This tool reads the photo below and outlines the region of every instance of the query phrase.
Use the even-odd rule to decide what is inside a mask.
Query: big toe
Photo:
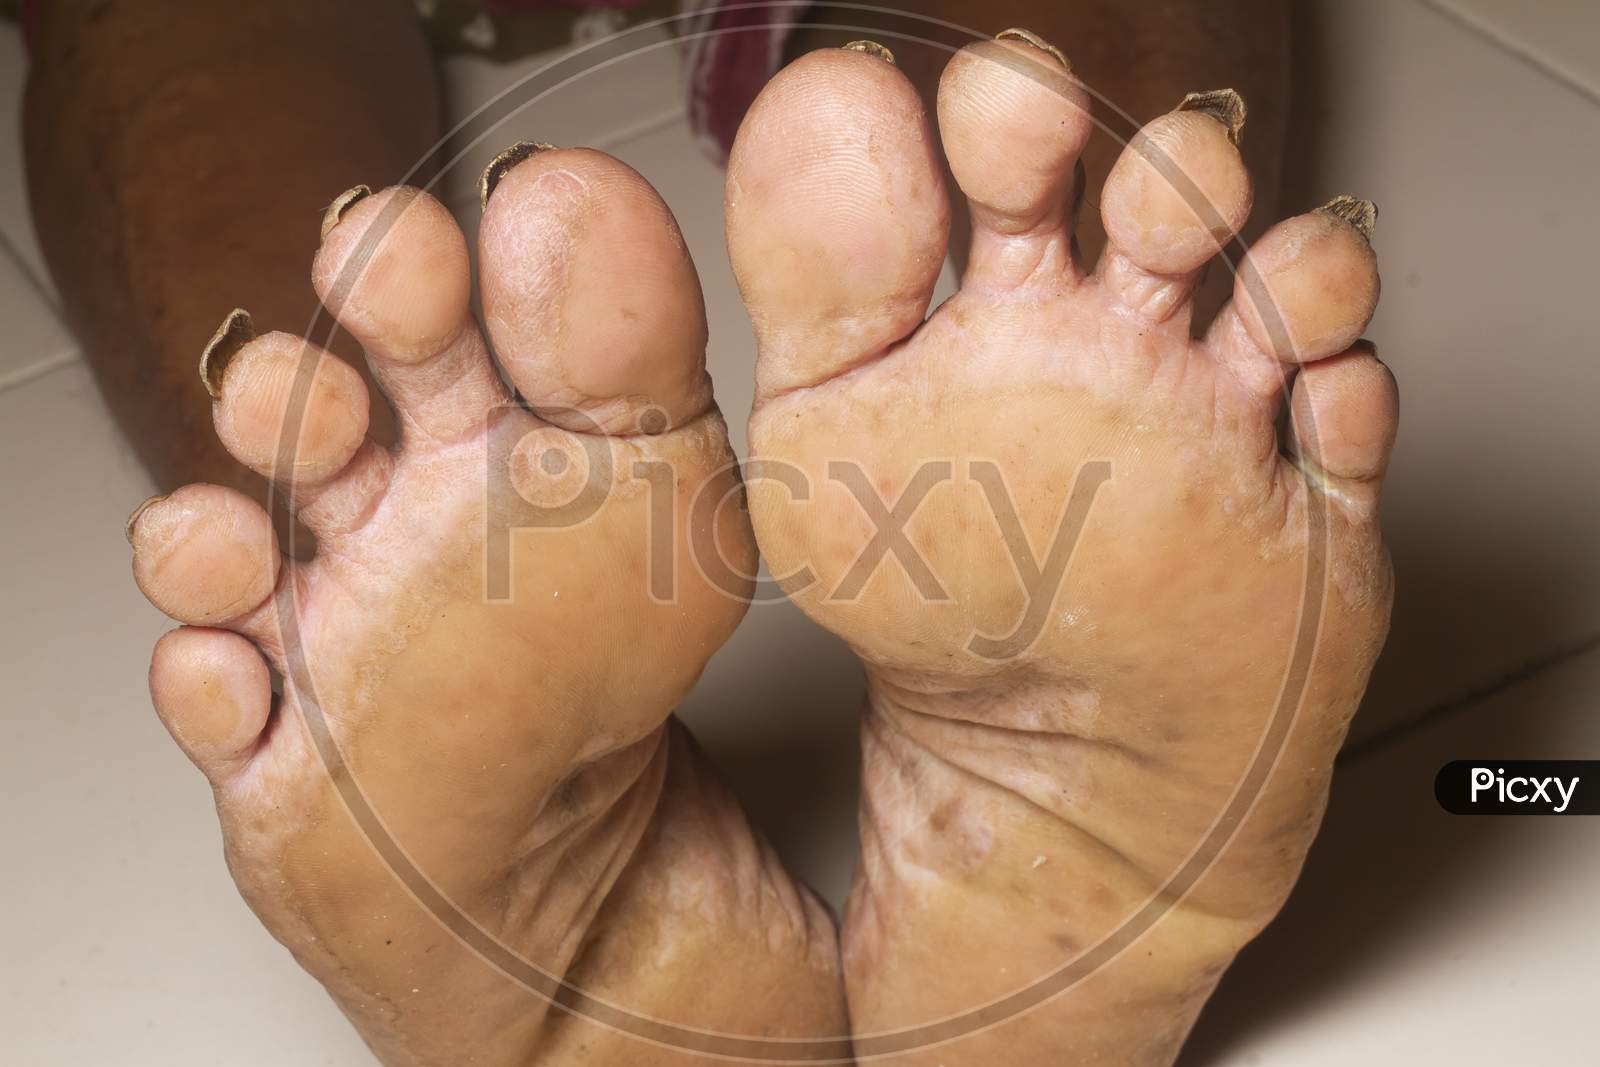
[[[690,422],[711,408],[712,393],[704,362],[707,333],[703,299],[696,271],[672,213],[648,182],[626,165],[600,152],[518,145],[492,163],[484,178],[485,213],[480,233],[480,263],[484,310],[494,348],[526,403],[543,418],[569,429],[611,433],[658,432]]]
[[[819,383],[878,357],[922,323],[945,258],[949,227],[949,205],[932,132],[918,92],[881,50],[865,46],[812,52],[787,67],[767,85],[746,116],[730,155],[726,191],[729,256],[757,332],[757,398]]]

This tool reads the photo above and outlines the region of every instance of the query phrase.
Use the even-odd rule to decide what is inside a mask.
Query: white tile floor
[[[1378,238],[1389,292],[1372,334],[1403,383],[1406,422],[1387,510],[1402,589],[1394,636],[1358,729],[1370,741],[1341,771],[1327,828],[1290,909],[1231,974],[1186,1057],[1186,1065],[1584,1062],[1592,1053],[1592,957],[1600,942],[1590,891],[1600,873],[1600,821],[1465,821],[1439,815],[1430,796],[1433,772],[1451,757],[1595,755],[1600,651],[1576,652],[1600,635],[1599,432],[1590,413],[1595,364],[1591,258],[1600,236],[1591,190],[1600,159],[1600,19],[1582,0],[1530,4],[1485,0],[1325,0],[1311,6],[1324,59],[1309,76],[1321,114],[1316,192],[1372,195],[1385,208]],[[320,993],[256,925],[228,884],[204,788],[150,714],[142,678],[149,647],[165,624],[131,586],[121,521],[152,486],[127,456],[57,315],[26,212],[15,126],[24,65],[15,31],[0,32],[0,470],[9,504],[0,517],[0,665],[9,742],[0,752],[0,846],[8,876],[0,893],[0,1062],[24,1064],[366,1064],[370,1059]],[[785,606],[757,608],[691,698],[687,714],[796,867],[836,900],[849,876],[857,668],[840,647]],[[443,190],[469,227],[476,222],[474,178],[487,155],[518,137],[606,146],[654,180],[678,215],[706,285],[719,397],[734,418],[750,404],[748,328],[722,252],[720,174],[690,146],[665,49],[536,104],[472,148]],[[462,60],[446,72],[459,114],[512,82],[517,72]],[[1509,683],[1529,662],[1552,665]]]
[[[1456,18],[1491,41],[1533,62],[1553,76],[1600,100],[1600,24],[1590,0],[1474,0],[1424,0],[1446,15]]]

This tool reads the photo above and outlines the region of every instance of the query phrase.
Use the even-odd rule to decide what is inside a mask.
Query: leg
[[[284,0],[268,4],[198,4],[169,0],[124,4],[85,0],[53,0],[42,8],[26,96],[24,135],[31,203],[45,254],[72,326],[83,344],[110,408],[161,488],[204,479],[259,494],[264,482],[230,460],[212,433],[194,356],[231,307],[242,301],[265,320],[303,331],[317,306],[303,275],[317,244],[318,206],[356,183],[397,181],[429,151],[439,131],[440,114],[432,67],[410,4],[401,0]],[[374,411],[380,438],[389,415],[381,402]]]

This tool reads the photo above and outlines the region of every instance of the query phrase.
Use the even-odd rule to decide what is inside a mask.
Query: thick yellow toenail
[[[1247,106],[1238,92],[1228,87],[1228,89],[1188,93],[1180,103],[1177,111],[1197,111],[1211,116],[1223,124],[1233,144],[1238,145],[1241,141],[1247,115]]]
[[[502,178],[509,170],[530,157],[541,152],[552,150],[556,147],[549,143],[523,141],[513,145],[496,156],[488,165],[483,172],[480,179],[480,209],[486,209],[490,196]]]
[[[895,56],[890,49],[876,42],[864,39],[850,42],[842,46],[843,49],[861,53],[873,56],[892,65],[896,64]]]
[[[1315,210],[1329,214],[1346,222],[1359,231],[1369,242],[1374,234],[1378,213],[1377,206],[1371,201],[1341,195]]]
[[[1002,31],[996,35],[996,40],[1018,40],[1050,54],[1059,61],[1066,70],[1071,71],[1071,65],[1062,51],[1057,47],[1030,31],[1022,28],[1013,27]]]
[[[359,184],[342,193],[331,202],[325,211],[321,226],[320,237],[325,240],[330,232],[340,221],[345,213],[357,203],[371,195],[371,189],[363,184]]]
[[[150,507],[166,499],[168,494],[160,494],[151,497],[140,503],[125,522],[125,535],[129,543],[133,544],[135,527],[139,519]]]
[[[227,366],[237,352],[256,337],[251,316],[243,308],[235,308],[227,317],[204,348],[199,363],[200,374],[208,392],[213,400],[220,400],[223,377]]]

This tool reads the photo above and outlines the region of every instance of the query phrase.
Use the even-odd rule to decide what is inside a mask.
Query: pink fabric
[[[639,6],[645,0],[477,0],[477,5],[490,15],[511,15],[562,8],[630,9]]]
[[[18,17],[25,47],[31,54],[33,45],[38,6],[36,0],[20,0]]]
[[[694,12],[696,17],[678,27],[683,41],[690,125],[702,147],[718,161],[725,163],[742,118],[757,95],[781,64],[786,42],[809,4],[808,0],[778,0],[768,3],[742,3],[737,0],[683,0],[684,12]]]
[[[693,16],[676,24],[675,29],[682,38],[690,124],[700,145],[717,161],[725,163],[742,118],[757,95],[781,64],[784,46],[811,0],[681,0],[681,13]],[[489,15],[567,8],[627,9],[637,7],[643,0],[477,0]]]

